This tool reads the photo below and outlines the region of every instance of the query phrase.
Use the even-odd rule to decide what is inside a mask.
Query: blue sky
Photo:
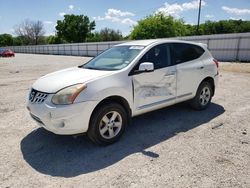
[[[0,33],[7,33],[14,34],[14,27],[25,19],[34,20],[41,20],[44,24],[46,32],[46,35],[55,34],[55,29],[56,21],[62,19],[64,14],[81,14],[89,16],[91,19],[96,21],[96,30],[100,30],[102,28],[107,27],[122,30],[123,35],[127,35],[131,30],[133,26],[137,24],[137,21],[150,14],[160,11],[167,15],[171,15],[177,18],[183,18],[186,23],[195,24],[197,23],[198,5],[198,0],[122,0],[44,0],[9,0],[11,1],[1,0],[0,13]],[[203,0],[202,3],[201,22],[208,20],[237,19],[250,20],[250,0]]]

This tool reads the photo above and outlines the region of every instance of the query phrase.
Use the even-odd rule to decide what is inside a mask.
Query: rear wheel
[[[205,81],[201,83],[196,93],[196,96],[192,99],[191,103],[191,107],[197,110],[201,110],[205,109],[210,105],[212,97],[212,87],[210,83]]]
[[[104,104],[100,106],[94,111],[90,121],[89,129],[87,133],[88,137],[94,142],[100,145],[106,145],[111,144],[117,141],[121,136],[125,130],[125,129],[127,125],[127,116],[126,112],[122,106],[120,104],[116,103],[111,103],[107,104]]]

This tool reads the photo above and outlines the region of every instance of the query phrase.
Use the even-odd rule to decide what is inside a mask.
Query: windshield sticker
[[[144,47],[145,46],[132,46],[128,49],[142,50]]]

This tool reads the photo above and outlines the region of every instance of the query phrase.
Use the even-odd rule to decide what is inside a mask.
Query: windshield
[[[104,52],[98,56],[89,61],[88,63],[80,67],[82,67],[87,69],[106,70],[119,70],[129,65],[134,58],[139,54],[144,47],[142,46],[116,46]]]

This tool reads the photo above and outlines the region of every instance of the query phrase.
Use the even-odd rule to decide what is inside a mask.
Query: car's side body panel
[[[198,87],[197,87],[200,83],[200,82],[204,77],[204,66],[203,62],[201,58],[195,60],[183,63],[177,65],[177,97],[179,97],[176,102],[179,102],[194,97]]]
[[[107,76],[100,78],[102,79],[91,80],[93,81],[86,82],[87,86],[87,88],[84,92],[80,93],[78,97],[76,98],[76,102],[91,101],[101,101],[106,98],[113,96],[119,96],[127,100],[128,103],[132,108],[133,104],[133,93],[131,81],[131,77],[130,79],[125,72],[117,72],[117,73]]]
[[[171,68],[173,68],[176,66],[156,70],[153,72],[135,75],[133,76],[134,92],[134,98],[136,99],[134,103],[134,107],[138,110],[148,107],[156,103],[162,102],[175,98],[176,94],[176,74],[174,69],[172,74]]]

